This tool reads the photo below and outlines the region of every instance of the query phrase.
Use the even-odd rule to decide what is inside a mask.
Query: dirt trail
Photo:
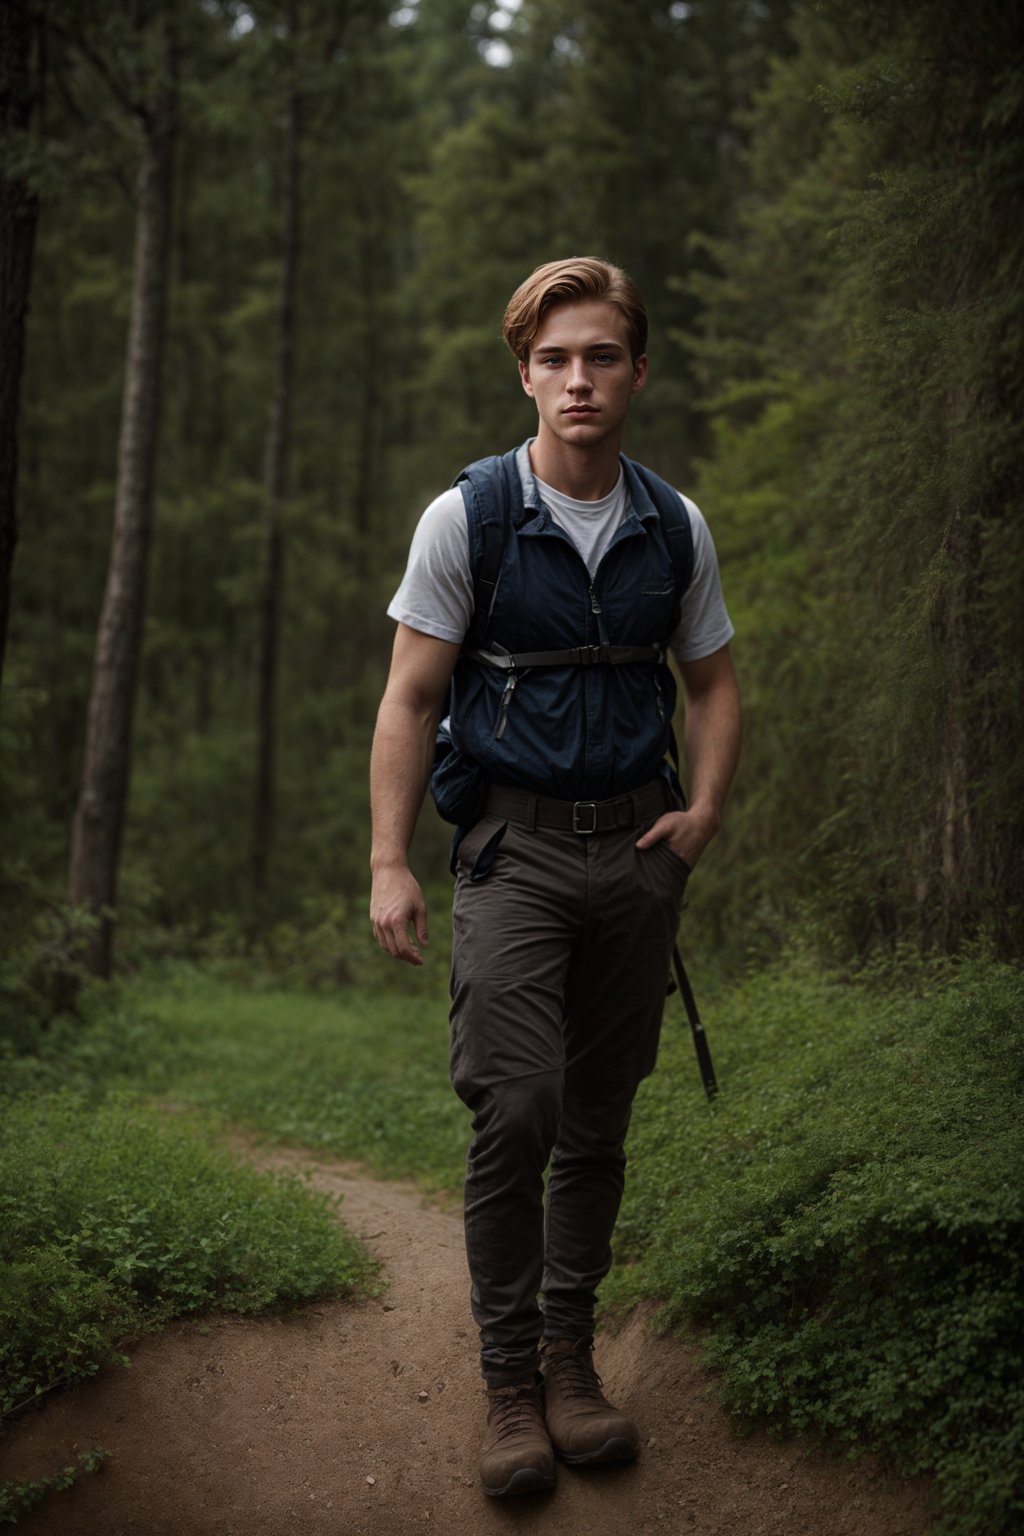
[[[484,1405],[476,1364],[461,1227],[457,1216],[429,1208],[410,1186],[372,1181],[343,1166],[282,1154],[261,1162],[312,1168],[314,1185],[344,1196],[344,1218],[386,1266],[388,1293],[364,1304],[321,1304],[289,1319],[219,1320],[174,1329],[137,1347],[132,1370],[114,1369],[19,1421],[6,1441],[2,1478],[44,1475],[82,1449],[100,1443],[113,1453],[107,1469],[48,1501],[18,1526],[28,1536],[284,1536],[292,1531],[352,1536],[424,1536],[432,1530],[469,1536],[511,1531],[531,1536],[633,1536],[636,1531],[725,1536],[922,1536],[928,1525],[928,1487],[888,1481],[875,1464],[832,1459],[760,1436],[738,1439],[725,1415],[708,1400],[708,1379],[687,1344],[653,1336],[636,1317],[617,1335],[599,1338],[598,1361],[610,1395],[641,1421],[647,1445],[637,1466],[584,1472],[561,1468],[555,1494],[505,1503],[488,1502],[480,1492],[475,1468]]]

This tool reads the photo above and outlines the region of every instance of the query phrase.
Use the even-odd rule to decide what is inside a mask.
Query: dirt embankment
[[[175,1328],[138,1346],[132,1370],[113,1369],[16,1423],[5,1443],[2,1478],[42,1476],[71,1460],[75,1451],[99,1444],[113,1453],[106,1470],[51,1498],[18,1526],[28,1536],[284,1536],[291,1531],[356,1536],[423,1536],[432,1530],[478,1536],[514,1531],[530,1536],[631,1536],[640,1531],[685,1536],[923,1536],[928,1528],[929,1488],[888,1479],[874,1462],[847,1463],[757,1435],[741,1439],[708,1396],[708,1379],[688,1344],[654,1336],[638,1316],[616,1335],[600,1337],[597,1358],[609,1395],[640,1420],[647,1444],[636,1466],[584,1472],[562,1467],[552,1496],[497,1503],[483,1498],[475,1465],[484,1414],[459,1217],[431,1208],[408,1186],[373,1181],[337,1164],[313,1164],[313,1184],[344,1196],[345,1219],[386,1266],[388,1293],[364,1304],[319,1304],[290,1319],[221,1320]],[[308,1159],[280,1154],[276,1164],[310,1166]]]

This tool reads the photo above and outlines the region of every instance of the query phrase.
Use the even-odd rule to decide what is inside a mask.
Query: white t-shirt
[[[471,622],[474,600],[465,506],[460,486],[443,492],[425,510],[414,533],[406,573],[387,610],[390,617],[419,632],[461,645]],[[704,517],[693,501],[680,495],[691,524],[694,549],[693,577],[682,599],[679,625],[670,642],[671,653],[678,664],[698,660],[719,650],[735,633],[724,604],[714,545]],[[526,443],[519,449],[516,463],[528,502],[533,486],[554,520],[570,536],[592,576],[628,510],[625,479],[622,473],[614,490],[599,501],[577,502],[533,476]]]

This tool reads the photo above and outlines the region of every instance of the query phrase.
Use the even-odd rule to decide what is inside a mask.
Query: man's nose
[[[584,360],[580,359],[570,362],[568,385],[569,389],[575,391],[589,391],[592,387],[588,369]]]

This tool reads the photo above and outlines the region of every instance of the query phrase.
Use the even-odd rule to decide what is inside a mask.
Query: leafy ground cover
[[[256,1173],[215,1144],[209,1127],[193,1117],[169,1117],[122,1094],[100,1097],[66,1089],[46,1094],[22,1092],[4,1101],[0,1135],[0,1408],[5,1415],[53,1386],[88,1376],[125,1343],[170,1318],[216,1309],[246,1313],[354,1291],[372,1283],[373,1266],[337,1221],[331,1203],[294,1178]]]
[[[83,1472],[99,1472],[110,1454],[101,1447],[95,1447],[76,1455],[76,1460],[43,1479],[9,1481],[0,1486],[0,1524],[15,1525],[20,1517],[34,1508],[50,1494],[68,1490],[78,1481]]]
[[[1024,1518],[1021,1257],[1024,1173],[1019,1117],[1024,984],[1020,971],[980,957],[959,967],[843,980],[796,954],[766,972],[713,992],[697,974],[724,1092],[714,1107],[705,1103],[677,1002],[670,1005],[659,1070],[642,1088],[630,1142],[630,1176],[617,1238],[619,1262],[606,1291],[609,1305],[658,1297],[668,1323],[693,1319],[707,1328],[709,1356],[737,1413],[895,1454],[907,1468],[936,1470],[946,1495],[949,1531],[1009,1536]],[[400,993],[349,988],[332,994],[266,990],[179,966],[124,991],[119,1008],[17,1060],[14,1077],[40,1091],[57,1076],[84,1091],[97,1080],[193,1107],[281,1139],[450,1189],[460,1180],[469,1119],[447,1085],[446,1004],[438,982],[423,974]]]
[[[666,1321],[688,1318],[710,1327],[709,1360],[723,1371],[726,1398],[740,1413],[897,1454],[905,1468],[938,1472],[951,1531],[1010,1535],[1024,1523],[1024,1390],[1021,1371],[1024,1334],[1024,1157],[1020,1092],[1024,1061],[1024,978],[1018,970],[978,960],[951,977],[919,974],[914,985],[845,985],[796,959],[731,991],[715,1021],[727,1093],[709,1112],[680,1090],[681,1075],[691,1071],[684,1042],[670,1038],[663,1071],[647,1084],[631,1138],[631,1169],[618,1236],[620,1263],[609,1288],[609,1300],[662,1299]]]
[[[142,1334],[172,1319],[217,1309],[246,1313],[369,1289],[375,1269],[360,1246],[339,1225],[331,1202],[294,1177],[264,1175],[240,1164],[215,1142],[208,1122],[147,1107],[127,1092],[111,1093],[91,1074],[89,1050],[71,1064],[80,1086],[32,1092],[31,1080],[59,1076],[59,1059],[48,1042],[48,1059],[9,1061],[0,1102],[0,1422],[51,1389],[93,1375],[107,1359],[130,1363],[121,1351]],[[6,1482],[0,1487],[0,1524],[13,1524],[51,1492],[70,1488],[82,1473],[97,1470],[108,1454],[96,1446],[42,1480]]]
[[[11,1070],[37,1090],[70,1081],[85,1093],[93,1082],[113,1084],[218,1116],[223,1123],[253,1128],[276,1140],[358,1160],[376,1173],[415,1176],[434,1187],[461,1185],[467,1135],[464,1112],[453,1096],[447,1077],[447,1000],[430,975],[413,991],[403,971],[401,992],[359,986],[308,991],[268,986],[265,975],[253,976],[242,986],[234,960],[223,975],[184,965],[170,965],[123,989],[119,1006],[112,1011],[98,993],[85,1028],[65,1022],[42,1038],[38,1050],[11,1063]]]

